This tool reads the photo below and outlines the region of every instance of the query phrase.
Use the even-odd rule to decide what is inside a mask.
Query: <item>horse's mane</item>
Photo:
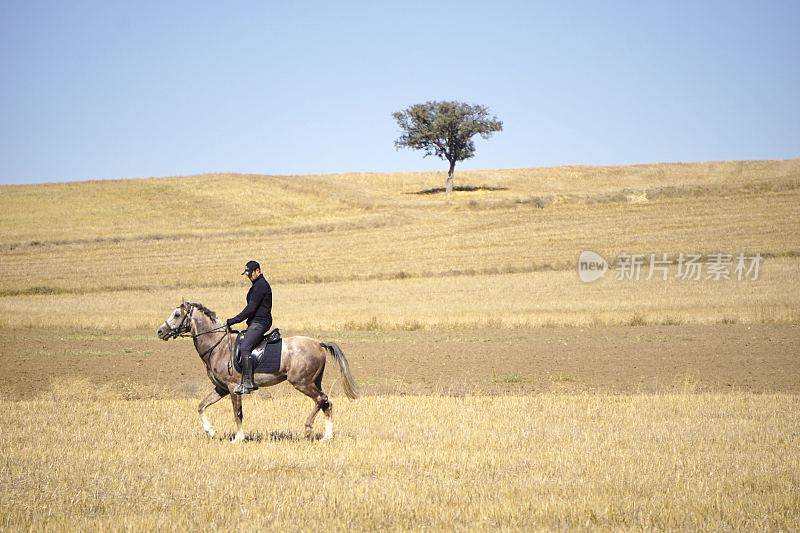
[[[206,316],[216,323],[217,320],[217,316],[215,312],[208,308],[203,305],[203,304],[195,302],[186,302],[194,307],[199,310]]]

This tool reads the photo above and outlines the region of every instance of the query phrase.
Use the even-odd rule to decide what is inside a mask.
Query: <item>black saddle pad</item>
[[[282,344],[282,340],[279,329],[276,328],[266,334],[262,340],[253,350],[251,356],[253,361],[254,373],[276,373],[280,371]],[[237,338],[234,362],[234,366],[237,372],[242,372],[241,356],[240,349],[243,333],[239,333]]]

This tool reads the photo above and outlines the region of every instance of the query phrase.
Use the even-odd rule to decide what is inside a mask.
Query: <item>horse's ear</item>
[[[186,306],[186,302],[185,297],[182,297],[181,307],[183,310]]]

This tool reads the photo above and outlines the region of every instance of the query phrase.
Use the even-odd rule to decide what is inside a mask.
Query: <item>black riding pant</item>
[[[269,330],[271,323],[256,322],[252,322],[248,327],[244,334],[241,345],[241,352],[242,358],[248,357],[249,358],[253,349],[261,342],[265,333]]]

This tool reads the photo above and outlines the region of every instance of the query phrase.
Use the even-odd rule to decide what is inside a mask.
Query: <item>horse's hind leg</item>
[[[306,421],[305,426],[305,432],[306,438],[310,438],[312,434],[314,420],[319,411],[322,409],[326,416],[326,422],[323,440],[329,440],[333,437],[332,417],[332,406],[327,396],[321,389],[321,377],[322,373],[320,372],[314,382],[310,383],[300,382],[293,382],[292,385],[299,391],[311,398],[315,402],[315,406]]]
[[[315,406],[305,422],[305,436],[308,440],[312,437],[313,427],[314,420],[320,409],[320,406],[316,403]]]
[[[206,408],[220,400],[225,395],[216,390],[209,393],[200,403],[198,407],[198,411],[201,421],[202,426],[206,434],[211,438],[215,436],[215,431],[212,425],[208,419],[205,413]]]
[[[323,400],[321,404],[318,404],[323,411],[325,416],[325,428],[323,438],[324,441],[330,441],[333,437],[333,423],[332,412],[333,406],[326,394],[322,390],[322,372],[320,372],[315,380],[317,388],[320,390]]]

